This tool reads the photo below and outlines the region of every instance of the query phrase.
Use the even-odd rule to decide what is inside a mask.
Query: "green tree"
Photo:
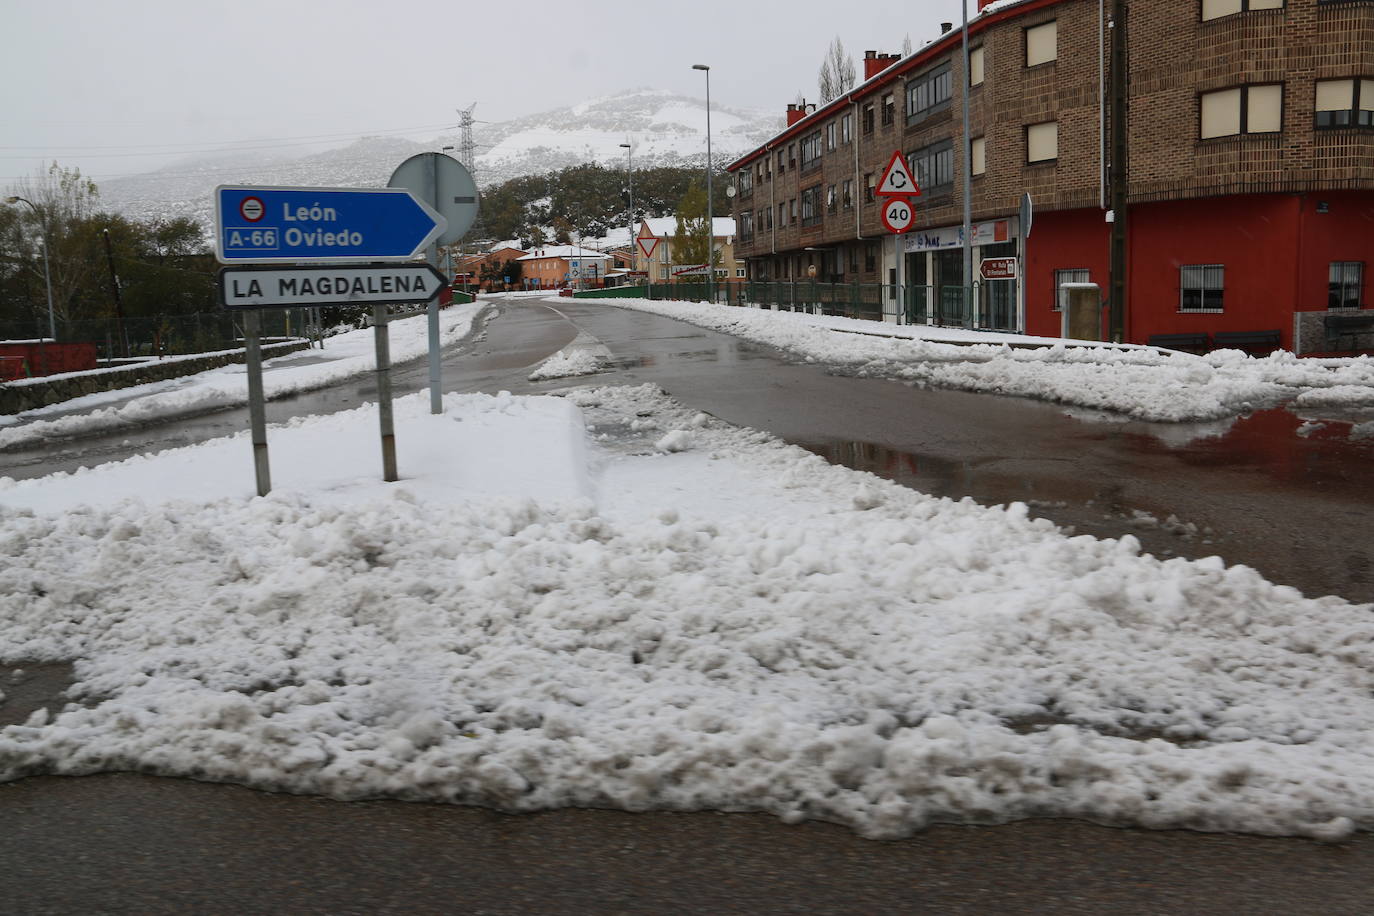
[[[720,260],[713,249],[711,233],[706,214],[706,194],[699,184],[692,183],[679,202],[676,217],[676,226],[672,242],[672,256],[675,263],[685,265],[716,263]]]

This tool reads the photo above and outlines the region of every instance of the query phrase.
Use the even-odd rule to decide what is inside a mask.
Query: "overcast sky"
[[[245,146],[283,154],[308,151],[307,143],[345,144],[360,135],[379,134],[426,140],[453,129],[457,109],[477,102],[477,118],[497,122],[641,86],[704,97],[704,76],[690,65],[710,64],[712,104],[783,109],[800,92],[815,99],[817,70],[830,41],[838,35],[860,70],[864,49],[898,52],[907,34],[917,47],[939,34],[940,22],[960,19],[961,0],[873,0],[852,6],[827,0],[703,0],[584,5],[568,3],[365,2],[361,0],[241,0],[209,3],[197,0],[5,0],[0,15],[6,38],[0,62],[0,186],[55,160],[98,179],[145,171],[188,154]]]

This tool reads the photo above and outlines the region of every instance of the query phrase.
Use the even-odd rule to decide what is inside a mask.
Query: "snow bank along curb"
[[[415,486],[439,487],[463,467],[462,455],[432,452],[401,486],[346,487],[334,480],[257,499],[157,502],[111,499],[83,509],[60,502],[81,475],[11,483],[0,503],[0,662],[78,660],[71,704],[0,730],[0,777],[132,769],[349,798],[377,796],[482,804],[517,811],[574,805],[645,809],[755,810],[842,822],[871,837],[898,837],[936,821],[988,823],[1033,816],[1069,816],[1116,824],[1337,837],[1374,823],[1374,607],[1304,597],[1243,567],[1141,556],[1136,541],[1068,537],[1018,504],[999,509],[926,496],[695,413],[646,387],[575,390],[564,399],[448,395],[446,416],[427,416],[423,394],[397,400],[400,441],[429,442],[478,423],[492,457],[482,476],[447,494],[415,497]],[[581,462],[564,497],[521,498],[522,480],[502,478],[505,455],[543,454],[530,446],[580,438],[571,420],[591,422],[600,447],[549,449],[555,462]],[[292,423],[303,440],[344,455],[337,435],[375,436],[374,409]],[[181,459],[205,471],[213,443],[89,473],[96,482]],[[45,492],[66,511],[42,511]]]
[[[26,424],[4,428],[4,423],[15,419],[0,414],[0,449],[23,446],[51,437],[103,432],[166,416],[247,404],[246,373],[240,366],[228,366],[176,380],[121,390],[118,395],[129,402],[114,406],[100,406],[102,395],[97,394],[60,405],[63,411],[90,410],[47,420],[43,410],[31,411]],[[374,332],[370,327],[329,338],[325,350],[298,353],[299,365],[289,355],[265,363],[264,386],[268,399],[329,386],[337,381],[375,371]],[[392,364],[422,357],[427,352],[428,342],[425,314],[389,322]],[[456,343],[466,335],[486,304],[463,304],[440,310],[441,346]]]
[[[882,337],[838,331],[861,331],[872,323],[841,318],[713,305],[628,299],[587,299],[578,301],[652,312],[785,350],[844,374],[895,379],[914,384],[1027,397],[1122,413],[1142,420],[1172,422],[1218,419],[1303,398],[1318,404],[1324,391],[1341,391],[1341,406],[1374,407],[1374,359],[1364,356],[1346,359],[1301,360],[1283,351],[1258,360],[1237,350],[1221,350],[1202,356],[1143,348],[1124,349],[1075,345],[1026,350],[1002,344],[960,345],[910,337]],[[917,329],[904,327],[896,330],[918,333]]]
[[[58,403],[82,396],[162,380],[190,375],[232,364],[243,364],[246,360],[246,350],[239,350],[155,360],[133,365],[86,373],[66,373],[56,376],[22,380],[18,383],[0,384],[0,415],[10,415]],[[304,340],[262,344],[263,357],[279,356],[310,348],[310,343]]]

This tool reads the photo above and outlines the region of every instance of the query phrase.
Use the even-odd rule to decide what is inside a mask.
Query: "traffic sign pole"
[[[430,300],[427,306],[428,366],[430,397],[430,410],[432,415],[442,414],[442,371],[441,367],[439,306],[437,298]],[[429,199],[432,203],[439,199],[438,156],[429,158]],[[428,251],[429,262],[437,269],[439,263],[437,242]]]
[[[258,311],[250,311],[244,316],[247,380],[251,435],[257,491],[259,496],[267,496],[271,488],[269,459],[266,435],[265,408],[260,341],[260,319]]]
[[[385,482],[398,481],[390,371],[388,315],[386,305],[379,304],[374,306],[373,315],[378,391],[378,406],[384,477]]]

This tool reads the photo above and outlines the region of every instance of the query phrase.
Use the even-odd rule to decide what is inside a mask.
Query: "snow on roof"
[[[522,246],[519,239],[511,239],[498,242],[492,245],[488,250],[490,254],[509,249],[520,250],[525,250]]]
[[[606,260],[610,257],[601,252],[578,246],[565,245],[561,246],[546,246],[537,248],[529,254],[517,259],[519,261],[528,261],[540,259],[558,258],[599,259]]]
[[[641,221],[641,226],[647,224],[651,233],[660,238],[673,236],[676,232],[677,219],[674,215],[669,217],[648,218]],[[735,219],[728,217],[713,217],[714,237],[718,238],[727,237],[733,237],[736,233]]]

